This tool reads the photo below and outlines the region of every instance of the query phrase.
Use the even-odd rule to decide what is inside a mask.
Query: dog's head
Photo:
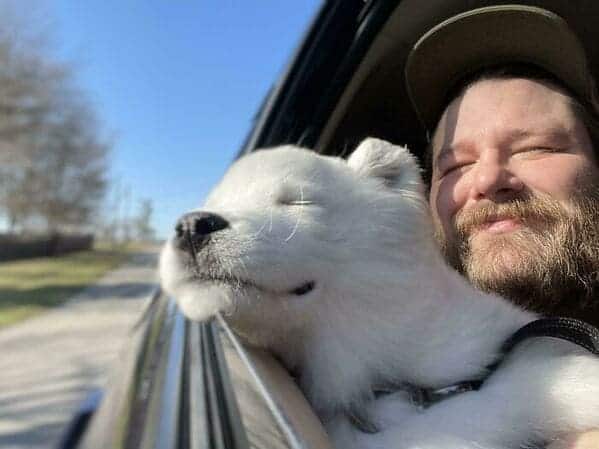
[[[360,295],[380,285],[382,276],[389,276],[421,234],[430,240],[429,221],[419,171],[414,158],[404,149],[376,139],[366,139],[346,161],[289,146],[255,152],[236,161],[210,195],[203,208],[184,215],[178,222],[175,233],[162,250],[160,267],[161,279],[164,289],[176,297],[184,313],[192,319],[202,320],[219,311],[228,316],[237,329],[258,344],[268,345],[271,340],[283,339],[319,319],[331,321],[334,315],[343,317],[343,310],[351,311]]]

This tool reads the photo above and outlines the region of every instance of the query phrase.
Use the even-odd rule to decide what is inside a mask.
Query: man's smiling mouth
[[[502,233],[514,231],[521,228],[523,224],[519,218],[513,217],[499,217],[488,221],[477,227],[476,231],[484,231],[492,233]]]

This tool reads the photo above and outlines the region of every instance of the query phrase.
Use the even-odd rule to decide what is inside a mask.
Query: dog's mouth
[[[302,296],[307,294],[314,290],[315,286],[315,281],[309,281],[304,283],[298,287],[292,290],[291,291],[290,293],[297,296]]]
[[[286,294],[284,295],[302,296],[306,295],[313,291],[316,286],[316,281],[309,281],[303,282],[294,288],[282,290],[277,290],[261,285],[249,280],[231,276],[211,276],[203,274],[195,274],[188,280],[199,283],[223,284],[237,290],[248,289],[255,289],[277,295]]]
[[[221,270],[215,269],[214,265],[210,263],[201,265],[208,266],[213,265],[212,269],[201,269],[194,253],[185,265],[189,276],[187,280],[190,282],[202,284],[219,284],[237,290],[253,289],[278,296],[282,295],[301,296],[305,296],[314,290],[317,283],[313,280],[304,281],[290,288],[275,288],[264,285],[255,281],[228,273],[223,273]]]

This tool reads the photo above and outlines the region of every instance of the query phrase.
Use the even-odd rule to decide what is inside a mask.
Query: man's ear
[[[386,141],[374,138],[365,138],[358,146],[348,159],[348,166],[363,176],[379,178],[383,180],[385,184],[393,188],[405,189],[422,191],[422,182],[419,167],[415,157],[405,147],[394,145]]]

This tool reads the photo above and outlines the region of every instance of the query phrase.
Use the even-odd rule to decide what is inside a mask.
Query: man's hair
[[[495,79],[524,78],[544,82],[558,88],[566,93],[569,98],[574,113],[582,122],[588,132],[596,159],[599,162],[599,103],[595,89],[591,89],[592,93],[591,98],[580,98],[558,78],[540,67],[525,63],[514,63],[488,67],[471,73],[463,77],[448,90],[444,103],[445,108],[454,100],[461,95],[474,84],[480,81]],[[430,186],[433,158],[432,137],[436,128],[430,131],[429,141],[423,155],[424,176],[426,184]],[[441,117],[437,117],[437,124]]]

